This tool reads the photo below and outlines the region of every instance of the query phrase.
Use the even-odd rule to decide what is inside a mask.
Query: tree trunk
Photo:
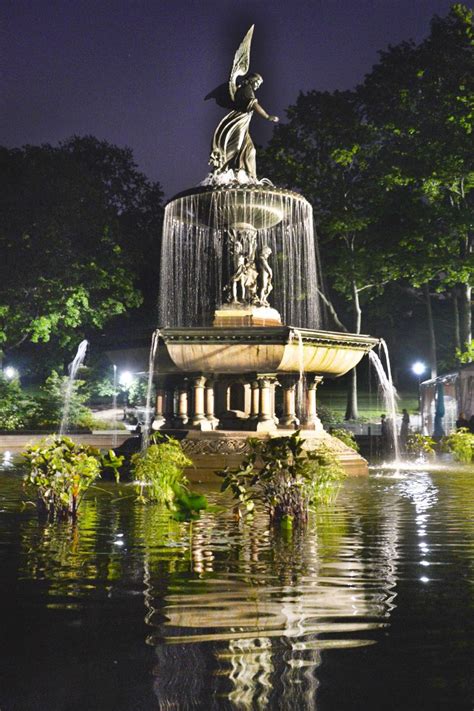
[[[349,373],[349,380],[347,394],[347,399],[345,416],[345,420],[354,420],[358,419],[358,405],[357,382],[357,370],[355,366]]]
[[[458,292],[457,287],[454,287],[452,291],[453,308],[454,328],[454,343],[456,351],[461,349],[460,322],[459,309]]]
[[[429,343],[429,357],[431,372],[431,378],[435,378],[437,375],[437,364],[436,341],[432,310],[430,293],[429,288],[429,283],[423,285],[423,290],[427,312],[427,319]]]
[[[460,314],[460,332],[461,350],[466,350],[470,345],[472,338],[472,314],[471,305],[472,287],[468,284],[462,284],[459,289],[460,295],[460,307],[461,305]]]
[[[357,381],[357,372],[355,366],[350,373],[350,377],[348,386],[345,419],[346,420],[358,419],[358,404]],[[353,282],[352,287],[353,303],[355,328],[354,330],[356,334],[360,334],[361,330],[362,311],[360,307],[359,294],[356,284]]]

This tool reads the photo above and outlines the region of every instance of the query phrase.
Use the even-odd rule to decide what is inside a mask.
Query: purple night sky
[[[122,146],[130,146],[141,169],[150,177],[160,181],[168,197],[201,181],[208,172],[207,159],[212,130],[225,112],[212,102],[203,102],[203,97],[227,78],[235,50],[251,23],[255,23],[251,68],[266,78],[258,96],[264,108],[284,119],[284,109],[295,100],[300,90],[352,89],[377,60],[377,50],[410,38],[418,41],[428,34],[430,18],[436,13],[444,16],[452,3],[448,0],[296,0],[292,3],[273,0],[3,0],[1,14],[3,31],[2,54],[0,143],[9,147],[47,142],[54,144],[73,135],[91,134]],[[257,143],[264,143],[271,135],[272,125],[254,116],[252,133]]]

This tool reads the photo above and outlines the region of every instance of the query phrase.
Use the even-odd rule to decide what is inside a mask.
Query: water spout
[[[301,426],[306,420],[306,379],[304,369],[304,350],[302,334],[298,329],[292,329],[290,333],[290,343],[296,338],[298,345],[298,356],[299,378],[297,386],[296,399],[296,412],[299,423]]]
[[[75,358],[69,366],[69,377],[66,388],[64,398],[63,412],[59,432],[60,435],[64,435],[67,431],[69,418],[71,399],[73,392],[75,379],[78,371],[84,361],[88,345],[88,340],[83,340],[79,345]]]
[[[369,361],[373,364],[378,377],[384,401],[385,407],[389,415],[388,431],[396,462],[400,461],[400,451],[396,425],[397,411],[396,405],[397,395],[393,383],[387,346],[385,342],[381,338],[381,346],[384,352],[386,361],[387,373],[385,370],[382,362],[378,355],[373,351],[369,351]]]
[[[159,342],[160,334],[160,329],[153,331],[149,356],[148,373],[147,392],[146,399],[144,427],[142,435],[142,451],[146,451],[149,445],[152,420],[151,415],[151,402],[153,386],[153,380],[156,354]]]
[[[113,363],[113,398],[112,402],[113,414],[113,424],[114,430],[112,443],[114,448],[117,446],[117,420],[116,416],[117,402],[117,365]]]

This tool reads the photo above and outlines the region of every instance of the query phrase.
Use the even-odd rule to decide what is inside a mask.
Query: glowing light
[[[427,577],[424,576],[420,577],[420,581],[424,583],[430,582],[428,581],[431,580]]]
[[[10,366],[9,366],[5,368],[4,373],[5,377],[10,380],[15,379],[18,375],[18,371],[14,368]]]
[[[415,375],[420,376],[426,371],[426,367],[425,364],[420,361],[416,361],[412,366],[412,371]]]
[[[119,384],[123,387],[128,389],[132,384],[134,380],[134,378],[133,374],[129,371],[122,371],[119,376]]]

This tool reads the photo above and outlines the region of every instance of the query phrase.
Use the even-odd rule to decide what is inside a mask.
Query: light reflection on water
[[[97,652],[119,665],[121,657],[107,635],[128,636],[127,666],[141,663],[154,680],[150,687],[159,708],[316,708],[323,708],[325,694],[335,693],[332,661],[351,651],[351,665],[338,670],[343,676],[358,675],[359,683],[371,648],[389,656],[392,673],[396,648],[402,663],[407,634],[416,635],[411,643],[423,647],[431,598],[422,598],[450,572],[450,586],[462,558],[462,582],[472,597],[474,544],[473,504],[473,474],[433,474],[424,470],[391,480],[384,476],[346,482],[335,506],[312,516],[307,531],[296,531],[288,538],[268,530],[266,518],[258,515],[250,524],[234,518],[229,507],[218,513],[206,513],[192,525],[174,522],[161,507],[135,505],[130,487],[105,484],[85,503],[77,524],[41,524],[32,510],[19,508],[19,478],[10,473],[0,474],[0,506],[7,514],[0,518],[0,553],[8,551],[13,563],[4,576],[3,601],[15,587],[15,610],[27,620],[39,609],[45,624],[29,632],[31,645],[43,635],[60,635],[72,626],[86,636],[101,628]],[[66,658],[59,660],[52,652],[44,658],[44,668],[58,663],[67,680],[71,674]],[[95,682],[104,696],[108,692],[103,667]],[[370,684],[391,684],[382,667]],[[43,683],[33,672],[31,686]],[[23,680],[15,693],[26,693]],[[47,708],[62,708],[50,701]],[[209,496],[222,503],[216,493]]]

